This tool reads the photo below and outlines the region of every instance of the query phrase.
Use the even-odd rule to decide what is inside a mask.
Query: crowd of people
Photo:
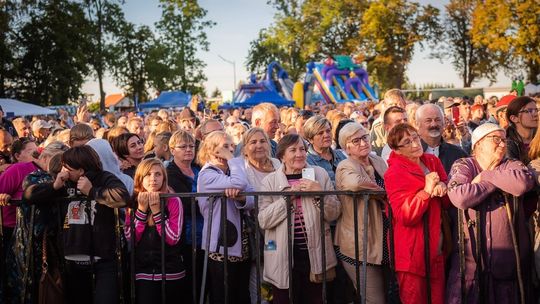
[[[300,109],[263,103],[252,108],[209,111],[193,106],[177,111],[163,109],[147,113],[124,111],[91,115],[83,104],[74,116],[62,111],[55,117],[19,117],[8,121],[0,107],[0,143],[1,269],[0,303],[129,303],[133,297],[136,303],[161,302],[163,279],[167,303],[257,303],[259,294],[263,303],[290,303],[291,288],[293,303],[341,303],[353,303],[362,298],[371,303],[537,303],[540,266],[540,209],[535,188],[540,181],[539,97],[507,95],[501,98],[442,97],[432,101],[407,100],[399,89],[391,89],[379,103],[312,104]],[[333,190],[357,191],[372,190],[386,193],[356,202],[350,195],[334,195]],[[192,198],[169,196],[161,203],[162,194],[222,192],[224,201],[215,196]],[[275,192],[276,195],[255,197],[243,194],[254,191]],[[321,197],[300,194],[305,191],[329,192]],[[357,249],[367,246],[367,254],[358,256]],[[300,193],[289,197],[281,194],[289,191]],[[323,296],[323,282],[326,278],[327,293]],[[365,277],[356,270],[366,268]],[[294,245],[289,253],[289,237]],[[162,240],[165,248],[162,266]]]

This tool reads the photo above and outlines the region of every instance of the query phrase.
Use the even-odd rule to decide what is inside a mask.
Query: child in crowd
[[[126,237],[132,241],[132,229],[134,225],[135,235],[135,255],[136,295],[137,303],[161,302],[162,269],[161,264],[161,237],[165,237],[165,257],[166,303],[181,303],[182,282],[185,275],[184,267],[180,252],[180,240],[183,216],[183,209],[179,198],[168,198],[165,204],[165,214],[161,214],[159,194],[172,192],[168,187],[166,170],[161,161],[157,159],[146,159],[139,164],[134,177],[135,201],[137,207],[132,225],[130,214],[126,214]],[[165,221],[165,232],[162,231],[162,221]]]

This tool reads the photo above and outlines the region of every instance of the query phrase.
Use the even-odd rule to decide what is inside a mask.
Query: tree
[[[103,78],[108,64],[111,60],[111,52],[109,52],[109,44],[118,28],[120,23],[124,18],[123,14],[120,7],[116,2],[105,0],[85,0],[83,1],[87,17],[90,23],[91,29],[88,36],[93,47],[88,49],[89,55],[89,62],[93,69],[98,81],[100,93],[100,109],[105,110],[105,92],[103,88]]]
[[[87,51],[89,47],[87,36],[89,26],[80,4],[64,0],[53,0],[49,1],[39,1],[28,10],[28,15],[21,19],[25,21],[17,31],[14,42],[18,47],[14,56],[18,62],[17,74],[12,84],[18,98],[43,105],[56,104],[64,104],[71,100],[79,98],[81,94],[80,89],[88,72],[87,61],[88,63]]]
[[[211,97],[214,98],[220,97],[222,96],[222,92],[220,91],[218,87],[216,87],[214,91],[211,93]]]
[[[540,6],[537,0],[486,0],[484,1],[479,1],[473,13],[473,24],[471,30],[473,41],[477,44],[485,47],[497,57],[500,64],[517,74],[516,69],[527,69],[527,79],[531,82],[535,83],[540,80],[537,78],[540,73]]]
[[[165,54],[164,60],[152,60],[166,70],[158,74],[150,74],[150,81],[156,90],[165,90],[178,89],[195,94],[204,92],[204,88],[202,84],[206,79],[203,70],[206,65],[201,59],[197,58],[197,51],[209,51],[209,43],[205,31],[215,25],[214,21],[206,20],[207,11],[199,5],[196,0],[161,0],[160,5],[163,11],[161,19],[156,23],[156,27],[160,35],[159,40],[159,44],[153,51],[158,54]]]
[[[472,15],[476,4],[476,0],[451,0],[449,4],[445,6],[446,10],[446,14],[443,23],[443,28],[440,35],[437,36],[433,49],[432,54],[435,58],[444,59],[450,59],[454,67],[459,73],[463,82],[463,87],[470,87],[473,83],[481,78],[485,77],[489,79],[491,83],[495,82],[498,70],[498,65],[495,56],[484,46],[473,43],[471,35],[472,19]]]
[[[406,69],[413,56],[416,44],[423,48],[423,42],[436,35],[440,30],[437,20],[439,14],[439,10],[429,5],[423,6],[415,2],[410,2],[406,0],[377,0],[371,2],[368,9],[364,12],[359,38],[361,49],[368,59],[368,70],[371,76],[377,79],[383,90],[390,88],[401,88],[406,81]]]
[[[13,40],[13,36],[12,21],[14,13],[16,9],[16,4],[12,1],[7,0],[0,4],[0,97],[9,97],[10,92],[9,91],[8,86],[15,76],[16,62],[13,51],[14,47]]]
[[[140,26],[138,27],[131,23],[127,22],[123,22],[120,27],[116,42],[112,48],[113,56],[112,66],[113,76],[118,85],[124,88],[126,95],[134,97],[137,95],[140,101],[146,101],[148,98],[148,76],[147,65],[149,50],[153,47],[154,39],[153,33],[148,26]]]

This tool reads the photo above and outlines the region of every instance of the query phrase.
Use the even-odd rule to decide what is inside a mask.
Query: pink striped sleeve
[[[168,245],[174,245],[179,242],[182,230],[183,220],[183,208],[180,199],[176,197],[168,199],[167,205],[168,217],[165,222],[165,240]],[[161,214],[154,214],[153,217],[158,233],[161,237],[161,222],[162,218]]]
[[[148,216],[146,213],[142,212],[137,209],[135,212],[135,229],[136,233],[135,234],[137,243],[139,242],[146,227],[147,217]],[[129,240],[131,239],[131,221],[129,209],[126,209],[126,217],[124,231],[125,231],[126,239]]]

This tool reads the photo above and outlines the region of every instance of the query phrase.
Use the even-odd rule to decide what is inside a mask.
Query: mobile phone
[[[303,168],[302,171],[302,177],[303,179],[307,179],[313,181],[315,181],[315,175],[314,168]]]
[[[459,107],[455,106],[453,107],[452,108],[452,118],[455,125],[457,125],[460,121],[460,114]]]

